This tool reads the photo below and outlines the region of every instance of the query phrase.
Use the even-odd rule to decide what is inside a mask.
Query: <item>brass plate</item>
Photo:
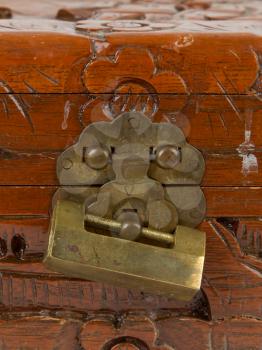
[[[84,228],[84,209],[82,204],[67,200],[57,200],[52,217],[48,250],[45,261],[49,268],[62,273],[66,276],[93,280],[130,288],[136,288],[143,291],[172,296],[182,300],[190,300],[200,287],[203,269],[205,250],[205,232],[182,226],[177,226],[175,236],[175,243],[173,248],[164,248],[121,239],[95,233]]]
[[[152,228],[172,232],[177,224],[191,227],[195,227],[204,219],[206,206],[204,195],[199,185],[204,174],[205,166],[202,154],[195,148],[187,142],[181,130],[176,126],[170,123],[154,123],[140,112],[130,112],[121,114],[111,122],[95,122],[86,127],[82,132],[77,142],[65,150],[59,157],[57,163],[57,176],[62,187],[59,191],[62,197],[76,197],[72,200],[87,202],[88,213],[105,218],[116,218],[124,207],[136,208],[142,220]],[[172,218],[166,224],[160,221],[169,216],[168,211],[172,211]],[[97,187],[96,196],[88,194]]]

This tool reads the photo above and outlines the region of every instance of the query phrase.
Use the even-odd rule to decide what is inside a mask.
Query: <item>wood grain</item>
[[[13,237],[18,235],[23,237],[26,242],[26,247],[23,259],[28,262],[41,260],[46,250],[48,239],[48,235],[49,217],[11,216],[2,216],[0,219],[0,238],[5,240],[7,247],[7,253],[2,256],[2,262],[7,260],[12,262],[16,262],[11,260],[14,256],[11,246],[11,242]],[[219,217],[217,222],[229,231],[237,240],[242,252],[258,258],[261,257],[262,245],[261,235],[262,233],[262,221],[258,218],[231,218]],[[19,269],[24,269],[24,264],[19,264]],[[205,224],[202,229],[207,229]],[[44,271],[38,271],[42,273]]]
[[[1,149],[0,152],[0,186],[15,186],[24,185],[33,186],[37,185],[42,186],[58,186],[59,184],[56,174],[56,161],[61,152],[48,152],[34,153],[30,151],[25,152],[21,151],[10,151]],[[262,178],[259,170],[262,166],[262,153],[258,152],[252,152],[252,155],[247,155],[247,161],[250,157],[250,163],[245,164],[244,157],[237,153],[213,153],[203,152],[206,170],[202,182],[202,186],[241,186],[262,186]],[[255,158],[256,162],[252,163]]]
[[[96,319],[86,323],[83,327],[80,336],[80,340],[83,348],[92,350],[101,349],[109,350],[110,349],[118,349],[125,348],[123,349],[148,350],[148,349],[155,350],[166,350],[171,349],[166,345],[158,346],[155,341],[156,336],[156,329],[154,323],[145,317],[131,317],[124,318],[117,328],[113,323],[107,320],[100,319]]]
[[[240,244],[242,249],[246,254],[250,254],[261,258],[262,256],[262,239],[261,232],[260,228],[262,228],[262,222],[260,221],[256,221],[256,222],[248,220],[241,220],[241,221],[237,227],[235,233],[238,240]]]
[[[159,343],[169,345],[172,349],[181,350],[185,349],[189,350],[202,349],[218,350],[220,349],[245,350],[249,349],[259,350],[262,344],[261,329],[261,321],[244,319],[226,320],[213,323],[202,322],[197,320],[183,319],[170,319],[168,320],[161,321],[157,324],[159,333]]]
[[[17,95],[7,94],[0,94],[0,110],[3,116],[0,121],[0,147],[5,153],[1,154],[1,158],[8,158],[8,151],[20,151],[25,157],[31,152],[43,158],[46,152],[61,151],[75,142],[84,127],[95,121],[110,121],[122,112],[132,109],[143,112],[155,122],[170,122],[181,128],[190,143],[201,150],[210,153],[239,153],[241,157],[256,150],[260,151],[262,147],[261,139],[262,121],[262,102],[259,96],[218,96],[212,95],[184,96],[163,94],[158,96],[157,95],[117,94],[105,95],[71,94],[21,94]],[[10,158],[15,158],[16,154],[10,153]]]
[[[262,8],[258,1],[233,0],[226,2],[206,0],[164,1],[153,3],[137,0],[98,2],[93,4],[80,0],[77,4],[64,0],[36,2],[11,0],[2,0],[0,11],[0,20],[0,199],[0,348],[4,350],[61,350],[73,349],[118,350],[122,349],[139,350],[199,350],[259,350],[262,346],[262,254],[262,180],[260,175],[262,148],[262,40]],[[67,278],[46,268],[42,262],[48,239],[48,230],[52,196],[58,187],[55,171],[57,157],[67,147],[74,143],[85,126],[97,120],[110,121],[123,111],[139,110],[155,122],[164,121],[174,123],[182,129],[189,142],[203,152],[206,164],[206,171],[202,185],[207,201],[207,216],[201,227],[207,234],[206,258],[201,292],[189,303],[88,281]]]
[[[60,276],[45,275],[45,276],[38,275],[19,276],[11,273],[4,272],[1,278],[1,286],[0,290],[1,300],[1,312],[36,312],[42,309],[52,312],[65,310],[68,311],[81,313],[85,315],[89,313],[95,314],[100,311],[106,313],[114,312],[117,313],[134,312],[139,311],[146,314],[153,312],[157,315],[167,315],[175,313],[180,315],[189,316],[198,315],[200,318],[207,319],[207,315],[202,312],[201,307],[206,304],[206,298],[200,293],[193,301],[186,303],[170,298],[160,297],[156,295],[143,293],[137,290],[130,290],[126,289],[89,281],[71,280],[66,279]]]
[[[261,199],[262,191],[262,187],[202,187],[207,203],[206,217],[236,217],[240,216],[249,217],[262,216],[262,204]],[[28,215],[47,216],[51,211],[51,206],[52,198],[57,189],[57,186],[0,186],[0,196],[3,200],[0,203],[0,216],[11,215]]]
[[[45,244],[48,238],[47,228],[42,218],[43,226],[41,227],[40,219],[24,219],[17,220],[14,228],[11,220],[1,221],[0,236],[9,240],[8,246],[13,234],[20,233],[29,245],[29,250],[25,252],[24,261],[15,259],[9,249],[7,259],[2,260],[0,268],[2,275],[0,282],[0,299],[3,310],[26,310],[43,308],[52,310],[59,308],[80,311],[104,309],[108,310],[123,311],[141,309],[161,314],[165,310],[169,309],[182,315],[194,315],[202,320],[210,317],[214,319],[229,318],[243,315],[262,318],[262,286],[261,282],[262,264],[261,260],[243,253],[245,247],[242,240],[232,231],[230,231],[213,219],[203,223],[200,228],[207,233],[207,249],[202,289],[204,293],[190,303],[186,304],[175,300],[123,289],[93,282],[65,279],[60,275],[46,269],[39,260],[45,250]],[[253,220],[243,221],[249,230],[256,227],[256,231],[261,233],[261,223]],[[255,252],[256,245],[254,245],[252,253]]]
[[[26,317],[16,320],[1,321],[0,326],[0,348],[6,350],[11,350],[16,349],[20,350],[24,349],[33,350],[39,349],[54,350],[56,349],[67,350],[77,349],[78,345],[77,335],[81,325],[76,321],[68,321],[64,319],[57,319],[50,317],[41,317]]]
[[[93,45],[89,36],[79,34],[72,30],[72,25],[68,23],[68,31],[64,25],[59,33],[49,34],[42,31],[33,33],[29,23],[29,28],[20,34],[14,30],[16,24],[2,22],[5,30],[1,34],[0,72],[1,78],[1,89],[3,93],[77,93],[81,92],[102,93],[110,93],[121,90],[127,83],[135,91],[147,93],[200,94],[249,94],[261,92],[260,84],[256,84],[261,64],[259,57],[262,49],[260,36],[244,33],[240,34],[228,33],[225,37],[222,26],[221,32],[207,33],[205,28],[201,33],[172,32],[172,29],[164,35],[160,32],[149,31],[145,37],[143,32],[136,31],[125,36],[123,45],[123,37],[117,33],[105,33],[103,40],[92,35]],[[13,52],[19,39],[19,51]],[[53,31],[53,23],[49,31]]]
[[[261,321],[242,318],[231,320],[222,320],[218,322],[205,322],[190,318],[173,317],[168,319],[154,321],[140,314],[126,316],[120,319],[110,315],[106,317],[100,316],[88,321],[80,320],[66,320],[64,315],[61,317],[39,316],[25,317],[21,316],[17,319],[0,321],[0,343],[3,349],[8,350],[18,349],[39,350],[45,349],[52,350],[58,349],[65,350],[89,349],[96,350],[108,350],[107,344],[111,344],[114,350],[128,349],[142,350],[155,349],[164,350],[205,349],[216,350],[220,349],[245,350],[249,349],[260,350],[262,342],[261,332],[262,328]],[[113,320],[120,321],[116,324]]]

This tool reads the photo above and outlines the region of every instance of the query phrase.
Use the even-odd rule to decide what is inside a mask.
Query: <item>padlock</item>
[[[194,228],[201,222],[205,214],[205,198],[199,186],[204,170],[204,161],[200,152],[187,143],[181,130],[172,124],[164,123],[153,123],[141,113],[129,112],[121,115],[111,122],[97,122],[86,127],[80,136],[79,141],[60,155],[57,165],[57,173],[62,187],[54,198],[48,249],[45,261],[48,267],[69,277],[88,279],[162,295],[174,296],[179,299],[188,300],[200,289],[205,253],[205,233]]]

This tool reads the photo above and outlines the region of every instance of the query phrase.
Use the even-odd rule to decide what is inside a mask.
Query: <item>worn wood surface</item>
[[[1,169],[0,176],[0,182],[1,186],[23,186],[27,185],[54,186],[58,186],[58,180],[56,174],[56,162],[60,152],[58,151],[39,151],[35,152],[31,151],[13,151],[6,149],[1,149],[0,154],[0,165]],[[259,170],[262,166],[262,152],[253,151],[251,154],[244,155],[237,152],[232,153],[206,152],[202,151],[205,159],[206,169],[202,183],[203,186],[225,186],[229,187],[254,186],[262,186],[262,179]],[[250,164],[248,161],[250,158]]]
[[[132,310],[143,310],[149,314],[153,312],[161,315],[164,310],[183,315],[193,315],[203,319],[209,318],[216,319],[236,317],[252,317],[260,319],[262,314],[262,288],[261,277],[262,263],[259,258],[262,250],[261,239],[261,220],[243,220],[232,222],[226,219],[209,220],[200,225],[207,234],[207,250],[202,289],[204,293],[199,295],[196,299],[189,303],[183,303],[176,300],[142,293],[86,281],[73,280],[69,281],[62,276],[46,269],[41,262],[45,250],[48,237],[47,228],[47,219],[29,218],[7,218],[1,221],[0,232],[7,245],[7,253],[2,258],[1,268],[2,274],[0,291],[2,310],[26,310],[43,308],[53,310],[57,308],[84,312],[102,309],[118,312]],[[26,243],[26,248],[22,257],[17,257],[12,250],[11,243],[13,237],[18,235],[24,238]],[[247,247],[249,255],[245,255]]]
[[[75,3],[65,0],[20,1],[14,0],[2,0],[0,6],[0,271],[0,350],[72,349],[117,350],[170,350],[260,350],[262,346],[262,180],[261,172],[262,156],[262,9],[260,1],[165,0],[153,3],[145,0],[106,1],[93,3],[81,0]],[[46,268],[41,261],[46,250],[52,197],[59,185],[55,173],[56,159],[63,150],[74,143],[85,126],[97,120],[109,121],[123,111],[140,110],[154,122],[165,121],[175,124],[182,129],[189,143],[200,149],[205,158],[206,172],[201,185],[207,200],[207,215],[200,228],[207,232],[207,251],[201,292],[189,303],[98,283],[67,278]]]
[[[262,187],[202,187],[207,203],[206,217],[229,217],[242,216],[247,217],[262,216],[262,204],[261,199],[262,191]],[[1,216],[20,215],[48,216],[52,209],[51,205],[53,196],[55,193],[58,187],[54,186],[0,186],[0,197],[6,199],[0,202]]]
[[[134,92],[150,94],[154,93],[193,94],[255,94],[261,92],[261,79],[258,75],[261,65],[260,53],[262,48],[260,37],[252,34],[239,34],[229,33],[224,36],[223,31],[212,33],[207,32],[187,34],[170,30],[164,34],[156,32],[149,33],[145,36],[144,32],[128,33],[124,39],[125,43],[124,48],[122,36],[117,33],[108,33],[103,39],[74,33],[58,33],[51,35],[44,32],[23,32],[19,33],[11,29],[1,33],[1,51],[0,55],[1,63],[0,69],[1,79],[0,83],[1,92],[14,93],[79,93],[83,92],[98,93],[126,92],[130,90]],[[13,52],[19,37],[19,57],[23,57],[22,62]]]
[[[129,93],[121,94],[115,94],[39,94],[0,94],[1,127],[0,146],[3,151],[21,151],[21,156],[31,152],[35,153],[61,151],[75,142],[83,128],[94,121],[109,121],[122,112],[132,109],[142,111],[155,122],[163,121],[173,123],[182,129],[190,143],[204,152],[215,153],[237,153],[244,154],[255,150],[262,151],[261,133],[262,125],[261,119],[262,111],[262,103],[260,95],[253,96],[225,95],[197,95],[181,96],[171,94],[151,95],[141,95]],[[1,154],[1,160],[6,154]],[[11,152],[10,157],[16,157]]]
[[[6,320],[1,322],[0,327],[1,347],[6,350],[23,349],[33,350],[38,349],[58,349],[67,350],[72,349],[95,350],[100,349],[107,350],[111,349],[118,350],[124,349],[145,350],[164,350],[175,349],[179,350],[190,349],[208,349],[217,350],[226,348],[236,350],[245,350],[250,349],[259,350],[262,338],[261,333],[262,329],[260,321],[247,319],[239,320],[227,320],[216,322],[204,322],[196,319],[186,318],[172,318],[152,321],[142,315],[134,316],[130,315],[123,317],[116,328],[114,317],[106,319],[102,314],[95,320],[91,319],[87,321],[79,319],[65,321],[62,317],[47,316],[21,317],[16,320]],[[199,334],[193,341],[194,334]],[[111,340],[114,335],[114,341]]]

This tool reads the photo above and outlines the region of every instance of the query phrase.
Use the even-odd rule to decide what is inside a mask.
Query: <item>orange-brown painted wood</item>
[[[65,279],[60,275],[45,268],[41,262],[48,238],[47,227],[47,219],[1,219],[0,232],[0,237],[6,240],[8,248],[7,257],[2,260],[0,267],[1,276],[0,283],[0,293],[3,310],[26,310],[43,308],[53,310],[57,308],[63,308],[81,312],[100,309],[124,311],[140,309],[157,311],[169,308],[185,315],[191,315],[195,312],[200,319],[210,317],[214,319],[229,317],[251,316],[261,318],[262,293],[261,276],[259,272],[262,268],[259,253],[262,249],[261,240],[257,241],[257,236],[262,234],[262,225],[260,221],[252,220],[241,220],[236,227],[226,228],[215,220],[210,220],[201,224],[200,228],[207,233],[207,242],[206,257],[202,289],[204,293],[189,303],[185,303],[172,299],[142,293],[138,291],[129,291],[123,288],[118,288],[93,282]],[[12,237],[18,234],[23,237],[28,245],[25,251],[24,260],[15,259],[10,247]],[[249,253],[258,256],[245,255],[247,245],[249,248]],[[242,231],[245,224],[246,231]]]
[[[56,161],[61,152],[43,152],[34,154],[33,152],[14,151],[2,150],[0,153],[0,185],[11,186],[25,185],[32,186],[44,186],[49,185],[58,187],[59,183],[56,174]],[[237,186],[262,186],[262,178],[259,171],[262,167],[262,152],[254,152],[250,155],[245,155],[237,153],[213,153],[203,152],[206,170],[202,182],[202,186],[223,186],[228,187]],[[252,163],[253,158],[256,162]],[[250,165],[247,163],[250,159]]]
[[[0,344],[4,344],[4,349],[9,350],[25,348],[29,350],[42,349],[52,350],[57,349],[67,350],[78,349],[88,350],[109,349],[107,345],[116,350],[124,349],[139,350],[164,350],[175,349],[179,350],[212,349],[223,349],[227,347],[232,350],[249,349],[259,350],[262,339],[261,333],[262,329],[261,323],[257,320],[245,319],[222,320],[218,322],[205,322],[192,318],[172,317],[161,320],[153,320],[143,315],[127,315],[121,319],[109,314],[107,320],[104,315],[99,315],[94,319],[87,321],[77,318],[73,320],[71,314],[66,315],[61,312],[60,316],[35,316],[29,317],[21,316],[17,319],[13,319],[1,321],[0,328]],[[117,340],[112,343],[112,337]],[[45,347],[40,347],[43,342]],[[67,316],[71,316],[70,321]],[[193,336],[198,333],[198,337]]]
[[[20,349],[25,349],[32,350],[39,349],[54,350],[55,348],[63,350],[69,350],[76,349],[79,345],[77,339],[77,335],[79,332],[81,326],[79,322],[75,321],[68,321],[62,318],[57,320],[53,317],[37,316],[39,317],[28,317],[24,317],[16,320],[9,319],[11,320],[1,320],[0,327],[0,347],[7,350]]]
[[[261,345],[261,321],[257,320],[240,319],[224,320],[213,323],[202,322],[198,320],[182,319],[168,319],[170,320],[159,321],[157,329],[159,332],[160,344],[168,344],[173,349],[182,350],[209,349],[213,350],[220,349],[229,349],[236,350],[253,349],[258,350]],[[194,337],[197,333],[198,337]]]
[[[2,216],[0,219],[0,238],[5,240],[6,244],[6,254],[3,254],[1,262],[18,263],[23,262],[37,262],[41,261],[44,254],[45,254],[48,240],[49,217],[23,216]],[[262,221],[258,218],[229,218],[223,217],[217,219],[217,222],[227,227],[231,231],[238,242],[244,254],[245,253],[260,258],[262,253]],[[20,236],[24,238],[26,244],[26,248],[21,260],[15,258],[11,243],[14,236]],[[210,229],[211,226],[204,222],[202,228],[203,230]],[[19,268],[19,269],[24,268],[23,263]],[[212,221],[208,220],[209,224]]]
[[[202,187],[207,203],[206,217],[237,217],[239,216],[248,217],[262,216],[262,200],[261,202],[262,191],[262,187]],[[51,211],[52,198],[58,187],[56,186],[0,186],[0,196],[2,199],[0,203],[0,215],[32,215],[47,216]]]
[[[204,350],[260,350],[262,345],[261,329],[262,309],[262,265],[262,181],[261,177],[262,125],[262,15],[261,4],[256,1],[220,2],[210,1],[167,1],[152,4],[137,0],[88,3],[83,0],[79,0],[77,6],[68,0],[34,2],[11,0],[2,0],[0,11],[0,22],[0,250],[2,257],[0,264],[0,348],[11,350],[59,349],[132,350]],[[207,233],[207,248],[202,290],[195,299],[188,303],[88,281],[70,279],[47,269],[42,262],[48,239],[48,229],[52,197],[58,186],[55,171],[56,158],[67,147],[74,143],[85,126],[97,120],[110,121],[122,112],[130,110],[142,111],[155,122],[164,121],[173,123],[181,128],[190,143],[202,151],[207,165],[202,187],[207,200],[207,220],[199,226]],[[24,255],[14,250],[13,239],[26,243]]]
[[[125,35],[123,44],[123,36],[116,33],[105,33],[103,40],[95,35],[92,39],[80,32],[76,33],[71,23],[66,24],[60,29],[58,22],[56,33],[36,32],[21,32],[1,27],[1,36],[0,71],[2,92],[27,93],[77,93],[87,91],[93,93],[110,93],[118,89],[123,89],[121,83],[128,78],[133,81],[136,91],[150,93],[174,93],[185,94],[192,93],[231,94],[249,94],[256,81],[259,68],[258,55],[262,48],[260,37],[252,34],[218,33],[197,33],[177,32],[171,30],[163,35],[161,32],[148,32],[146,36],[141,32],[129,33]],[[19,43],[19,54],[14,49]],[[137,81],[144,82],[137,86]]]
[[[243,154],[262,149],[261,133],[262,129],[262,102],[260,96],[222,95],[194,95],[184,96],[168,94],[158,95],[116,94],[103,95],[73,94],[0,94],[0,112],[2,116],[0,120],[0,146],[1,150],[21,151],[21,153],[35,153],[42,157],[41,153],[48,152],[61,151],[75,142],[84,127],[95,121],[110,121],[122,112],[127,111],[133,108],[141,112],[146,105],[147,107],[143,113],[155,122],[171,122],[181,128],[190,143],[201,150],[215,153],[236,152]],[[11,152],[10,157],[15,156]]]

